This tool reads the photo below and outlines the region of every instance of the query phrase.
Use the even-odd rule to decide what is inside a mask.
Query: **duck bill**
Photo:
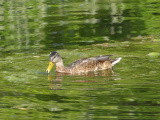
[[[53,62],[49,62],[49,65],[46,71],[48,74],[50,72],[54,64]]]

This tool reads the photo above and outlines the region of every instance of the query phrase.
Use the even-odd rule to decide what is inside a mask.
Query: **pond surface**
[[[38,0],[20,0],[6,1],[2,0],[0,3],[1,8],[0,15],[0,119],[5,120],[23,120],[38,119],[49,120],[53,119],[60,120],[104,120],[109,119],[118,120],[131,119],[138,120],[147,119],[156,120],[160,119],[160,46],[160,4],[159,0],[148,0],[144,1],[138,0],[109,0],[100,0],[102,1],[94,0]],[[51,51],[58,51],[62,57],[66,66],[77,59],[101,55],[115,54],[112,58],[122,57],[122,60],[114,66],[114,71],[109,70],[93,72],[88,74],[80,75],[59,74],[55,72],[55,65],[50,74],[46,74],[46,69],[48,65],[49,55]]]

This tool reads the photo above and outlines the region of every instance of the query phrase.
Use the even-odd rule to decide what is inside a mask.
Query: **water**
[[[138,120],[147,119],[156,120],[160,119],[160,99],[159,90],[160,86],[159,82],[160,74],[159,68],[160,48],[160,36],[159,32],[160,28],[159,1],[155,0],[142,1],[136,0],[129,1],[111,0],[109,2],[104,0],[99,1],[95,0],[74,1],[68,0],[61,1],[57,0],[51,1],[39,0],[25,1],[27,0],[6,1],[2,0],[0,3],[1,8],[0,21],[0,119],[4,120],[25,119],[43,119],[48,120],[52,119],[61,120],[78,120],[125,119],[131,119]],[[104,71],[90,72],[92,73],[81,75],[76,75],[60,74],[55,72],[55,65],[49,76],[45,71],[48,65],[48,57],[51,51],[58,51],[62,57],[65,65],[69,65],[73,61],[78,59],[100,55],[114,54],[113,58],[122,57],[120,63],[116,64],[113,71],[108,70]]]

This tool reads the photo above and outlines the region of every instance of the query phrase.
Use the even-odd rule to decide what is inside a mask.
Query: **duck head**
[[[46,71],[48,74],[50,72],[54,64],[55,62],[55,64],[61,61],[62,59],[58,52],[52,52],[49,56],[49,65]]]

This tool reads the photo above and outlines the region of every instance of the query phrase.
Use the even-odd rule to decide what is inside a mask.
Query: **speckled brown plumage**
[[[52,52],[50,55],[49,59],[50,61],[51,62],[56,64],[56,70],[57,72],[66,73],[79,73],[93,71],[109,69],[111,68],[117,63],[122,59],[120,58],[112,59],[108,58],[113,55],[104,55],[88,58],[82,58],[75,61],[68,66],[66,67],[64,66],[63,61],[61,57],[58,53],[59,52]],[[48,68],[47,70],[48,74],[50,71]]]

